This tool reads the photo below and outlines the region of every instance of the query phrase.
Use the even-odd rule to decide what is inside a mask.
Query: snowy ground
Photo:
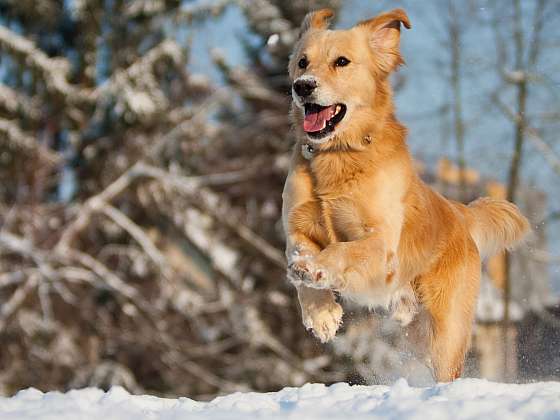
[[[237,393],[215,399],[207,404],[186,398],[172,399],[130,395],[122,388],[116,387],[107,392],[92,388],[68,392],[64,394],[56,392],[45,393],[32,389],[25,390],[10,398],[0,398],[0,419],[35,420],[45,419],[72,420],[209,419],[331,419],[431,419],[530,419],[541,418],[549,420],[560,419],[560,382],[554,382],[519,385],[501,384],[475,379],[463,379],[450,384],[442,384],[425,388],[409,387],[405,380],[401,379],[392,386],[349,386],[345,384],[336,384],[329,387],[319,384],[308,384],[300,388],[286,388],[276,393]]]

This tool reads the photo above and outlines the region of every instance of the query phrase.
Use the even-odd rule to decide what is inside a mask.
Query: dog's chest
[[[371,188],[365,193],[358,191],[349,191],[345,195],[337,197],[319,198],[321,219],[321,224],[326,231],[329,242],[353,241],[361,239],[375,232],[379,233],[383,232],[388,248],[394,251],[397,249],[400,236],[400,229],[404,215],[404,206],[399,196],[384,189],[375,189]]]
[[[320,199],[321,220],[321,224],[324,228],[328,239],[330,243],[337,242],[342,242],[356,240],[363,236],[366,232],[367,227],[363,216],[359,210],[359,204],[347,197],[339,198]]]
[[[319,155],[311,161],[311,168],[313,176],[313,189],[320,203],[321,215],[321,225],[326,229],[326,235],[330,242],[351,241],[360,239],[374,231],[383,232],[388,248],[396,252],[400,238],[400,232],[404,215],[404,209],[403,198],[405,194],[406,186],[405,178],[397,163],[372,164],[366,165],[367,161],[359,162],[351,156],[341,155],[336,161],[333,157]]]

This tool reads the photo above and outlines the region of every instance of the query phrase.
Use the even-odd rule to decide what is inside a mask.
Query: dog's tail
[[[515,205],[505,200],[494,199],[490,198],[480,198],[470,203],[466,208],[466,218],[471,236],[475,242],[481,256],[486,257],[493,255],[505,249],[510,249],[521,242],[530,231],[530,224],[526,218]]]

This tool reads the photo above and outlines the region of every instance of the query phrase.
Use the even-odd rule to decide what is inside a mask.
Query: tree
[[[173,34],[180,25],[221,13],[228,2],[197,5],[165,0],[69,2],[51,0],[31,14],[27,2],[3,2],[0,32],[0,57],[6,69],[0,85],[0,127],[2,143],[0,261],[0,331],[6,350],[0,356],[0,363],[6,367],[2,383],[7,394],[26,386],[67,389],[74,386],[123,384],[132,390],[179,394],[202,397],[232,390],[267,389],[314,380],[329,381],[343,378],[345,373],[323,368],[327,362],[300,325],[299,314],[284,278],[285,270],[277,218],[288,149],[287,86],[284,69],[289,44],[270,67],[258,54],[278,29],[294,37],[309,4],[263,3],[260,8],[244,5],[246,13],[266,12],[273,29],[254,49],[255,73],[221,66],[235,92],[212,85],[206,78],[186,72],[187,45],[179,45]],[[236,94],[243,98],[241,110],[233,104]]]
[[[536,69],[542,49],[542,32],[547,14],[547,9],[550,5],[547,0],[537,0],[531,9],[517,0],[513,0],[508,4],[511,15],[504,13],[503,5],[497,5],[493,12],[494,16],[493,26],[495,33],[497,56],[496,68],[503,82],[514,91],[515,98],[513,107],[505,103],[503,97],[507,87],[494,96],[494,101],[512,123],[514,132],[514,142],[512,155],[509,167],[507,183],[507,199],[515,203],[520,183],[520,176],[523,165],[524,150],[527,136],[527,131],[530,126],[529,99],[531,90],[530,83]],[[511,258],[508,252],[506,256],[506,273],[504,289],[504,316],[503,320],[504,338],[504,373],[507,379],[511,379],[508,375],[508,339],[507,332],[510,322],[511,279],[512,275]],[[526,30],[527,21],[523,18],[529,14],[533,15],[530,28]],[[549,149],[544,153],[551,153],[553,149]],[[505,35],[505,30],[512,31]],[[541,149],[546,143],[542,142]]]

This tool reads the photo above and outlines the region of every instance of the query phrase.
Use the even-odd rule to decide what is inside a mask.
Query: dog
[[[288,278],[296,287],[304,324],[322,343],[332,340],[341,324],[343,309],[336,299],[337,295],[369,308],[381,306],[389,309],[394,319],[426,338],[426,358],[437,382],[448,382],[460,377],[469,345],[481,272],[481,259],[520,243],[530,230],[528,221],[513,203],[483,197],[467,205],[446,199],[423,182],[416,172],[406,143],[407,129],[396,119],[389,77],[403,62],[399,49],[401,26],[410,29],[409,18],[404,10],[396,9],[361,22],[347,30],[329,30],[332,10],[323,9],[306,15],[289,62],[289,74],[292,85],[292,104],[290,112],[296,143],[283,193],[282,220],[287,242]]]

